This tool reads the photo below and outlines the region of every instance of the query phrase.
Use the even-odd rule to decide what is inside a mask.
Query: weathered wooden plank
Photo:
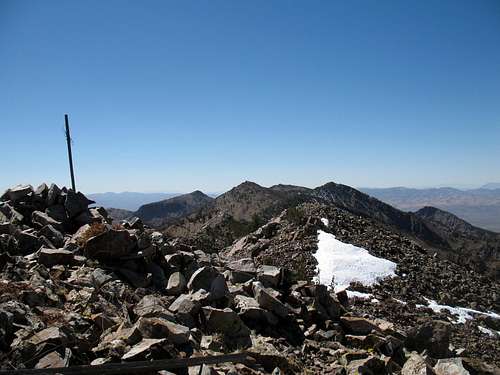
[[[93,366],[89,365],[85,365],[62,368],[38,369],[0,370],[0,375],[52,375],[56,374],[67,375],[79,375],[83,374],[94,375],[134,374],[150,374],[156,371],[191,367],[206,364],[215,364],[227,362],[238,363],[246,362],[250,360],[246,353],[239,353],[225,355],[196,357],[170,359],[164,360],[113,363]]]

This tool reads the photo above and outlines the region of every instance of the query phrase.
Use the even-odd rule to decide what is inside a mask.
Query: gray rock
[[[145,273],[137,272],[133,270],[125,268],[120,268],[116,270],[121,275],[136,288],[145,288],[150,286],[152,282],[152,273]]]
[[[155,347],[159,346],[167,340],[165,339],[143,339],[142,341],[135,345],[127,352],[120,358],[123,360],[135,360],[140,357],[144,356],[144,355]]]
[[[61,249],[54,249],[42,248],[38,254],[38,262],[44,265],[49,267],[55,265],[68,265],[72,263],[74,257],[73,253],[67,250]]]
[[[92,283],[95,288],[100,288],[104,285],[110,281],[114,279],[114,277],[106,273],[103,269],[99,268],[97,268],[92,272],[91,279]]]
[[[45,183],[42,183],[42,184],[38,186],[34,193],[37,197],[43,200],[46,200],[49,188],[48,187]]]
[[[7,219],[2,221],[8,221],[14,224],[20,224],[24,221],[24,216],[20,213],[13,207],[7,203],[5,202],[0,202],[0,211],[2,215],[0,215],[0,217],[3,216]]]
[[[189,341],[190,333],[189,328],[185,326],[177,324],[162,318],[140,318],[137,324],[139,330],[144,338],[166,338],[168,342],[170,342],[175,345],[180,345],[185,344]]]
[[[267,265],[263,265],[258,268],[257,273],[257,278],[265,287],[269,287],[274,288],[278,286],[280,282],[282,274],[281,269],[277,267]]]
[[[179,295],[185,290],[187,285],[186,280],[182,273],[180,272],[174,272],[169,278],[167,286],[165,290],[166,294],[171,295]]]
[[[364,318],[347,316],[342,316],[340,319],[341,324],[345,328],[347,332],[356,335],[367,335],[374,331],[378,331],[378,326],[373,322],[369,320]]]
[[[254,298],[241,295],[237,295],[234,299],[235,307],[239,315],[247,325],[251,325],[252,326],[260,324],[267,324],[274,325],[278,324],[278,320],[275,315],[270,312],[266,310],[261,308],[258,303]]]
[[[401,371],[401,375],[435,375],[433,370],[423,357],[416,353],[412,353],[405,363]]]
[[[69,218],[73,218],[77,216],[83,212],[87,210],[89,205],[95,203],[95,202],[88,199],[80,192],[74,192],[71,188],[67,192],[65,201],[64,206]]]
[[[190,291],[196,291],[202,289],[210,291],[212,286],[212,282],[217,278],[217,276],[221,274],[213,267],[208,266],[206,267],[202,267],[195,271],[191,277],[189,281],[187,286]]]
[[[250,335],[250,331],[237,314],[232,310],[228,308],[222,309],[218,309],[208,306],[202,308],[206,321],[207,330],[212,333],[222,333],[227,337],[232,339],[240,345],[245,346],[251,345]]]
[[[406,347],[411,350],[415,350],[421,352],[427,350],[430,356],[437,359],[449,357],[450,351],[449,352],[450,335],[451,333],[450,326],[447,322],[439,321],[427,321],[422,324],[409,330],[407,333]]]
[[[207,301],[209,297],[209,293],[203,290],[200,290],[195,293],[191,294],[182,294],[169,306],[169,310],[174,313],[178,321],[187,326],[191,328],[196,325],[196,319],[201,308],[203,304]]]
[[[63,205],[52,205],[54,206],[50,206],[45,209],[45,213],[53,219],[59,222],[66,222],[68,219],[68,217],[65,210]]]
[[[371,356],[366,358],[362,359],[355,360],[348,363],[346,371],[347,375],[370,374],[385,374],[385,365],[383,361],[377,357]]]
[[[40,211],[34,211],[32,214],[32,222],[40,227],[40,228],[45,226],[50,225],[58,230],[62,230],[62,223],[60,222],[55,220],[45,213]]]
[[[227,267],[231,270],[234,271],[243,272],[249,274],[255,275],[257,271],[254,262],[252,258],[243,258],[238,260],[232,261],[227,263]]]
[[[281,318],[285,318],[293,312],[285,305],[276,298],[269,294],[259,281],[253,284],[253,290],[255,299],[261,308],[268,310],[272,312]]]
[[[112,260],[129,255],[135,247],[136,243],[134,239],[128,231],[111,229],[87,240],[84,246],[84,252],[87,257],[102,260]]]
[[[167,303],[162,299],[153,295],[145,295],[141,300],[134,308],[134,312],[137,316],[147,318],[162,318],[167,320],[174,321],[174,317],[172,313],[167,310]]]
[[[21,200],[25,198],[29,195],[34,193],[33,188],[31,185],[18,185],[14,187],[9,189],[2,195],[1,199],[4,200],[10,200],[11,202],[15,202]]]
[[[15,237],[18,243],[19,252],[24,255],[30,254],[35,252],[39,250],[42,245],[42,241],[30,230],[26,230],[24,231],[19,231],[15,233]]]
[[[59,197],[61,193],[61,191],[57,185],[52,183],[48,191],[47,198],[47,206],[51,206],[57,204],[59,200]]]
[[[64,237],[62,233],[56,229],[51,225],[47,225],[43,227],[42,227],[39,232],[51,241],[52,244],[57,247],[62,247],[64,244]]]
[[[434,372],[435,370],[436,375],[470,375],[470,372],[465,369],[462,362],[461,358],[448,358],[446,359],[439,359],[434,367]]]

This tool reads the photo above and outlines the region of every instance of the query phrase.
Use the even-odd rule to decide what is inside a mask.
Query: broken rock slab
[[[150,351],[158,347],[167,340],[163,338],[164,339],[144,339],[133,347],[120,358],[125,361],[130,360],[135,360],[142,357]]]
[[[57,249],[41,248],[38,254],[38,262],[48,267],[56,265],[69,265],[73,262],[74,254],[70,251],[62,249]]]
[[[185,344],[189,341],[190,331],[188,327],[160,318],[140,318],[137,324],[139,330],[144,338],[166,338],[167,341],[175,345],[180,345]]]
[[[165,293],[169,295],[173,295],[177,296],[181,294],[185,290],[187,285],[186,280],[184,276],[181,272],[174,272],[174,273],[170,275],[165,291]]]
[[[18,185],[14,187],[9,189],[4,193],[0,199],[3,200],[9,200],[13,202],[15,202],[23,199],[34,192],[33,187],[30,185]]]
[[[367,335],[374,331],[378,331],[378,326],[373,322],[369,320],[364,318],[347,316],[341,316],[340,319],[341,325],[345,327],[346,331],[352,334],[357,335]]]
[[[254,282],[253,285],[253,290],[255,299],[261,308],[268,310],[272,312],[281,318],[285,318],[292,313],[291,309],[281,302],[276,298],[269,293],[267,291],[260,282]]]
[[[462,358],[448,358],[444,359],[439,359],[434,367],[434,372],[438,375],[470,375],[470,372],[465,369],[462,362]]]
[[[136,245],[136,242],[127,230],[119,230],[111,229],[88,239],[84,246],[84,252],[87,257],[100,260],[112,260],[129,255]]]
[[[257,271],[257,279],[266,287],[276,288],[279,284],[282,276],[282,269],[274,266],[266,265],[261,265]]]
[[[250,331],[237,314],[229,308],[222,309],[218,309],[208,306],[202,308],[205,317],[207,330],[211,333],[221,333],[229,339],[228,343],[233,344],[237,347],[247,347],[251,345],[250,335]]]
[[[432,368],[423,357],[416,353],[412,353],[405,363],[401,371],[401,375],[433,375],[435,374]]]
[[[49,225],[58,230],[62,230],[62,223],[54,219],[47,214],[43,212],[39,211],[34,211],[32,214],[32,222],[40,227],[40,228]]]

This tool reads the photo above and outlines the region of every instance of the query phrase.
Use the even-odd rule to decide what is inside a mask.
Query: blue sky
[[[61,185],[69,184],[62,115],[69,112],[73,135],[77,187],[84,192],[115,191],[223,191],[247,179],[266,185],[284,182],[314,187],[331,180],[355,186],[395,186],[478,185],[500,179],[500,3],[496,1],[290,1],[46,1],[1,0],[0,5],[0,63],[1,189],[14,184],[53,181]]]

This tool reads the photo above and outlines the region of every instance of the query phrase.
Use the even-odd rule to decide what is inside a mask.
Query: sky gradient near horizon
[[[2,147],[0,190],[18,183],[37,184],[44,181],[70,185],[62,116],[69,113],[72,130],[77,187],[84,192],[121,191],[223,191],[247,179],[266,186],[285,183],[314,187],[330,181],[356,186],[379,187],[475,186],[500,181],[500,2],[496,1],[267,1],[66,1],[4,0],[0,2],[0,116]]]

